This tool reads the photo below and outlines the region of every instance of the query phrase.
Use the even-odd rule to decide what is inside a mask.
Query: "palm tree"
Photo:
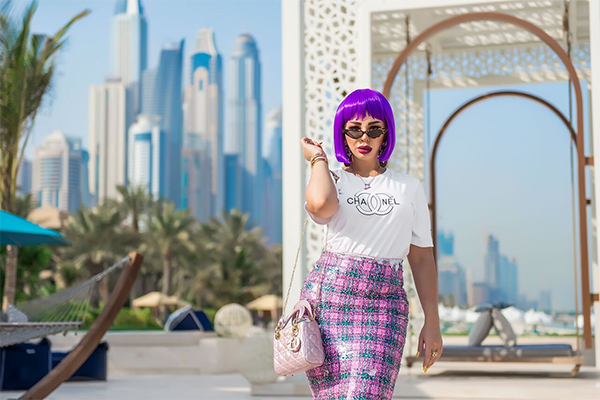
[[[71,242],[71,246],[65,247],[60,250],[58,256],[60,264],[74,265],[81,272],[85,272],[89,275],[94,275],[103,271],[106,267],[120,259],[139,244],[140,239],[138,235],[122,225],[123,215],[121,210],[109,204],[103,204],[93,209],[81,208],[78,212],[72,215],[68,225],[64,227],[63,236]],[[106,302],[109,296],[109,281],[107,277],[100,281],[99,293],[102,300]]]
[[[153,197],[149,194],[147,185],[133,185],[129,180],[127,185],[117,185],[117,190],[122,198],[119,200],[107,198],[102,201],[102,204],[120,209],[130,222],[132,231],[141,235],[140,222],[143,216],[147,214],[153,203]],[[140,249],[145,256],[145,261],[142,265],[138,278],[135,283],[130,292],[130,302],[135,299],[139,290],[143,290],[146,282],[150,276],[149,272],[154,272],[151,257],[153,253],[152,248],[147,248]]]
[[[230,213],[222,212],[222,222],[213,217],[207,224],[201,224],[201,255],[196,272],[195,289],[199,292],[198,297],[216,308],[231,302],[245,303],[262,294],[268,293],[272,286],[267,280],[269,276],[269,271],[273,270],[275,257],[269,256],[269,249],[265,246],[266,238],[259,236],[263,228],[257,227],[247,231],[246,226],[249,219],[249,214],[244,214],[238,209],[232,209]]]
[[[117,189],[122,198],[120,203],[124,211],[131,219],[131,225],[134,232],[138,233],[140,232],[139,225],[140,218],[142,214],[148,211],[152,203],[152,196],[149,194],[147,185],[132,185],[130,182],[128,186],[118,184]]]
[[[162,292],[167,295],[171,295],[172,278],[174,255],[188,252],[193,252],[195,249],[195,245],[191,235],[196,221],[194,217],[190,215],[189,209],[179,210],[175,210],[175,206],[173,202],[158,201],[153,207],[148,220],[148,224],[147,228],[149,243],[161,252],[163,271]]]
[[[17,195],[15,199],[14,208],[14,213],[22,218],[26,218],[35,207],[32,201],[32,193],[28,193],[24,195]]]
[[[11,212],[15,212],[16,179],[37,113],[45,96],[49,91],[52,85],[55,67],[55,57],[65,43],[64,37],[72,24],[79,19],[89,14],[88,10],[79,13],[52,36],[31,33],[31,24],[37,5],[35,1],[26,9],[21,23],[18,23],[10,17],[12,2],[7,0],[1,4],[0,17],[0,201],[2,209]],[[7,246],[7,254],[5,288],[3,299],[3,310],[7,310],[8,304],[14,303],[18,249],[13,246]]]

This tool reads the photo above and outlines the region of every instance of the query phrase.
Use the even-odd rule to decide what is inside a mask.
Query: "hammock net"
[[[84,324],[89,305],[90,299],[96,284],[106,276],[130,260],[130,255],[124,258],[82,284],[56,292],[48,296],[21,303],[15,306],[9,305],[6,313],[0,313],[0,347],[4,347],[38,338],[71,330],[80,327]]]

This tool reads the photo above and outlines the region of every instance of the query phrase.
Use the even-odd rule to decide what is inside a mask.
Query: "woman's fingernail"
[[[420,351],[418,351],[416,355],[417,359],[419,357],[420,353]]]
[[[426,373],[428,369],[428,367],[423,367],[423,371]]]

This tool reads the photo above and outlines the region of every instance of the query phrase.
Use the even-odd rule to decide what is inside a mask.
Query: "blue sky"
[[[197,30],[206,27],[212,28],[215,32],[217,48],[223,58],[223,72],[226,106],[230,55],[237,37],[246,31],[252,35],[257,42],[262,68],[262,93],[263,115],[281,105],[281,9],[279,0],[218,0],[214,1],[142,0],[148,24],[149,43],[148,68],[157,67],[159,54],[162,46],[185,38],[184,55],[184,80],[189,76],[189,57],[194,46]],[[88,101],[90,85],[101,83],[110,72],[110,19],[114,11],[116,0],[41,0],[33,21],[33,32],[53,34],[73,16],[85,9],[90,9],[92,13],[73,25],[68,34],[68,44],[58,59],[57,78],[54,82],[54,90],[37,118],[31,140],[25,155],[32,159],[35,146],[41,143],[46,135],[60,128],[68,135],[83,138],[83,146],[87,149],[88,133]],[[15,16],[28,5],[30,1],[18,0],[14,3]],[[227,107],[225,107],[225,121],[227,121]]]
[[[482,280],[485,234],[491,233],[499,239],[501,253],[516,258],[519,266],[520,293],[526,292],[529,299],[538,299],[540,290],[551,290],[554,308],[569,310],[574,308],[573,285],[573,255],[568,134],[561,122],[541,106],[523,99],[503,98],[480,103],[461,115],[450,127],[441,144],[437,165],[438,187],[438,229],[454,231],[456,256],[465,269],[472,269],[474,280]],[[237,36],[247,30],[257,40],[263,69],[262,94],[264,115],[281,104],[281,8],[279,0],[215,1],[143,0],[149,33],[149,68],[155,68],[162,45],[186,38],[184,77],[188,77],[189,59],[198,28],[210,27],[215,30],[218,49],[223,57],[225,93],[227,99],[229,57]],[[109,24],[115,5],[115,0],[42,0],[32,25],[35,32],[53,33],[71,17],[83,9],[90,9],[93,13],[71,27],[67,48],[60,54],[53,93],[38,116],[26,154],[31,158],[35,147],[52,131],[60,128],[68,135],[81,137],[86,148],[88,137],[88,107],[89,85],[102,82],[109,73]],[[460,104],[493,88],[437,90],[431,94],[432,138],[445,120]],[[540,95],[567,114],[568,102],[566,82],[511,87]],[[15,1],[15,11],[22,10],[30,1]],[[587,96],[584,92],[587,111]]]
[[[519,268],[519,292],[527,294],[528,299],[538,299],[540,290],[550,290],[554,309],[574,310],[574,288],[569,133],[560,120],[542,106],[529,100],[510,97],[488,100],[474,106],[461,114],[450,126],[440,143],[436,167],[438,217],[438,229],[454,231],[455,237],[455,252],[463,268],[472,268],[474,281],[483,280],[483,263],[487,234],[492,234],[499,239],[501,252],[509,257],[516,257]],[[431,142],[446,119],[461,105],[476,96],[499,88],[486,88],[435,90],[431,96]],[[558,107],[568,118],[568,92],[566,83],[552,83],[511,86],[501,88],[525,91],[538,95]],[[577,202],[577,176],[575,171],[575,201]],[[587,112],[587,91],[583,90],[585,106]]]

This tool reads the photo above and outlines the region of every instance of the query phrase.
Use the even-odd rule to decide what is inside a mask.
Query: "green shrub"
[[[112,328],[118,329],[119,328],[153,328],[160,329],[161,327],[152,315],[150,309],[135,310],[127,308],[122,308],[113,323]]]
[[[217,308],[210,308],[206,307],[208,308],[202,308],[202,310],[213,325],[214,327],[214,319],[216,314],[218,310]]]
[[[122,307],[110,328],[110,330],[150,330],[163,329],[153,316],[150,309],[144,309],[136,310],[124,307]],[[98,308],[90,308],[87,313],[84,326],[82,329],[87,330],[99,315],[103,308],[102,306]]]

